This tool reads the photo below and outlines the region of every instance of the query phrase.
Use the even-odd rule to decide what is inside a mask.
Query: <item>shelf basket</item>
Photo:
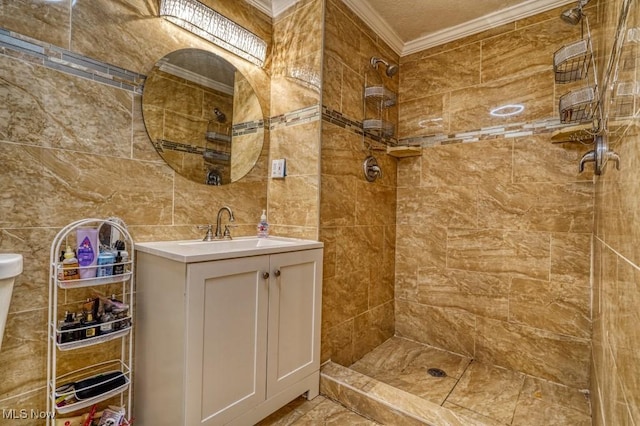
[[[554,53],[554,70],[556,83],[567,83],[586,78],[591,63],[592,55],[590,48],[588,39],[584,39],[564,46]]]
[[[384,138],[387,137],[393,137],[395,129],[394,124],[380,119],[367,119],[363,121],[363,129],[365,133],[371,134],[375,136]]]
[[[388,108],[396,104],[396,99],[397,97],[395,93],[387,89],[383,86],[371,86],[365,88],[365,92],[364,94],[365,98],[368,103],[375,103],[377,107],[379,105],[384,108]]]
[[[587,87],[582,89],[570,92],[562,96],[559,101],[559,105],[560,119],[561,123],[576,123],[589,121],[593,118],[596,108],[595,101],[596,97],[594,88],[590,87]]]

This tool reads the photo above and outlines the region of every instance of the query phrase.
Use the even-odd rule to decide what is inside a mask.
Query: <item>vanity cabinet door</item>
[[[262,275],[269,270],[269,255],[239,259],[189,264],[187,271],[187,324],[185,417],[187,425],[215,425],[225,423],[265,400],[267,330],[268,298],[268,280]]]
[[[269,331],[267,362],[267,398],[271,397],[319,369],[320,357],[320,336],[322,269],[322,249],[318,249],[271,255],[269,293]]]

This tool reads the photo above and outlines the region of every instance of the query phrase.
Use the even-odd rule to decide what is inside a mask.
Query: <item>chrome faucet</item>
[[[224,234],[221,229],[222,212],[227,211],[229,215],[229,222],[234,222],[235,220],[232,210],[228,206],[224,206],[218,211],[217,215],[215,235],[214,238],[217,239],[231,239],[230,228],[229,230],[230,225],[225,225]]]

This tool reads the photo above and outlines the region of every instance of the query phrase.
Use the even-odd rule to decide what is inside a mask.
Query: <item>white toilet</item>
[[[23,272],[23,257],[19,254],[8,254],[0,253],[0,349],[1,349],[4,330],[11,300],[13,287],[15,278]]]

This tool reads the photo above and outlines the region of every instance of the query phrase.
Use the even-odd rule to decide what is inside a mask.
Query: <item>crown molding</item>
[[[245,1],[269,16],[273,18],[276,17],[300,0],[245,0]]]
[[[246,2],[250,4],[262,12],[266,14],[271,17],[273,16],[272,13],[272,1],[270,0],[246,0]]]
[[[401,56],[405,56],[458,39],[487,30],[505,24],[541,13],[569,3],[575,3],[575,0],[535,0],[507,8],[481,17],[456,26],[432,33],[408,42],[404,44],[401,54]]]
[[[405,43],[384,19],[370,6],[366,0],[342,0],[353,11],[401,57],[490,29],[494,27],[532,16],[560,6],[575,2],[575,0],[533,0],[495,12],[453,27],[431,33]]]
[[[343,2],[371,28],[379,36],[387,43],[392,50],[400,56],[404,47],[404,43],[397,33],[392,28],[369,4],[367,1],[359,0],[343,0]]]

